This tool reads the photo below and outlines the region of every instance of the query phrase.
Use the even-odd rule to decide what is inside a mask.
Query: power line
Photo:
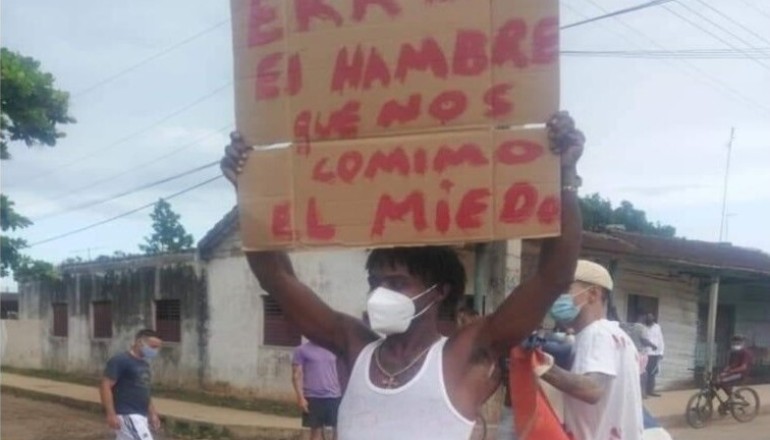
[[[750,2],[746,0],[738,0],[740,1],[745,5],[752,9],[756,12],[766,17],[766,18],[770,19],[770,14],[769,14],[755,5]]]
[[[559,53],[564,56],[583,57],[628,58],[641,59],[675,59],[734,59],[761,58],[763,59],[770,58],[770,48],[756,48],[746,51],[749,53],[738,52],[728,49],[704,49],[682,50],[569,50],[563,50]]]
[[[717,39],[735,50],[743,52],[744,49],[737,46],[731,42],[714,33],[687,17],[664,5],[663,8],[688,23],[705,33]],[[702,14],[698,11],[683,3],[677,2],[680,6],[704,20],[723,32],[731,36],[751,48],[751,44],[739,36]],[[770,65],[764,63],[758,59],[754,59],[756,63],[768,70],[770,70]]]
[[[632,12],[667,3],[674,0],[654,0],[635,6],[612,12],[599,16],[587,19],[560,27],[561,31],[567,29],[590,23],[608,18],[614,17]]]
[[[80,156],[73,160],[29,179],[28,182],[33,182],[57,173],[65,169],[89,159],[99,156],[144,133],[155,128],[173,118],[196,106],[218,94],[233,84],[231,80],[192,102],[180,108],[175,110],[149,125],[126,136],[94,152]]]
[[[766,38],[762,35],[756,32],[742,23],[734,19],[730,16],[724,13],[720,10],[714,7],[708,3],[702,0],[696,0],[701,4],[742,29],[767,44],[770,44],[770,40]]]
[[[59,199],[72,196],[81,192],[112,181],[146,167],[150,166],[181,152],[199,143],[204,140],[209,138],[233,127],[232,122],[223,126],[214,132],[209,133],[194,140],[180,146],[160,156],[156,157],[115,174],[111,174],[106,177],[89,183],[74,189],[66,190],[50,198]],[[41,205],[46,202],[41,202],[36,204],[31,205],[30,208]]]
[[[130,215],[148,208],[154,206],[157,202],[152,202],[102,221],[61,234],[30,244],[28,248],[61,239],[111,222]],[[202,182],[167,196],[162,199],[166,200],[170,200],[198,188],[224,177],[220,174]]]
[[[715,86],[728,94],[733,98],[741,102],[745,105],[753,107],[766,115],[770,115],[770,109],[762,104],[744,95],[722,81],[710,75],[687,60],[678,60],[690,69],[685,72],[695,77],[700,76],[708,82],[711,86]],[[617,22],[646,40],[658,48],[665,51],[669,49],[636,28],[626,23],[618,17],[614,17]],[[608,12],[602,7],[593,0],[585,0],[601,11]],[[680,64],[673,63],[671,60],[662,60],[676,68],[683,68]]]
[[[169,182],[212,167],[219,164],[219,160],[217,160],[182,172],[159,180],[141,185],[132,189],[121,192],[105,198],[87,202],[53,213],[47,214],[33,220],[33,222],[37,222],[58,216],[69,212],[81,210],[102,204],[125,196]]]
[[[170,52],[195,40],[217,29],[225,24],[229,23],[230,19],[228,18],[217,23],[193,35],[165,48],[158,52],[149,56],[130,66],[108,77],[103,79],[88,87],[74,94],[73,97],[79,97],[87,94],[94,90],[119,78],[130,72],[155,60]]]

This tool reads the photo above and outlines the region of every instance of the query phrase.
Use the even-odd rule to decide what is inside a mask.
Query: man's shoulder
[[[596,341],[602,341],[611,342],[617,345],[624,345],[623,341],[633,344],[633,338],[622,328],[618,322],[603,319],[596,322],[584,330],[585,333],[584,338]]]
[[[124,352],[117,353],[110,357],[109,361],[107,362],[123,362],[130,361],[130,356],[127,352],[123,351]]]

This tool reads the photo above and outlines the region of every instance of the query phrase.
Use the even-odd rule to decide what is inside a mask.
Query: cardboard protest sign
[[[558,8],[556,0],[232,0],[235,62],[237,127],[249,145],[256,146],[238,184],[242,234],[245,249],[292,248],[311,246],[368,246],[477,241],[559,234],[559,200],[558,159],[549,152],[543,128],[523,129],[523,124],[542,124],[558,107]]]

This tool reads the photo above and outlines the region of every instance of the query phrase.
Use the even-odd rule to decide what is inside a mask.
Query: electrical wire
[[[81,97],[104,85],[109,83],[163,56],[174,50],[191,42],[217,29],[230,22],[229,18],[218,22],[211,26],[197,33],[159,51],[120,71],[110,76],[103,79],[84,89],[79,91],[73,95],[73,98]]]
[[[629,58],[644,59],[675,59],[737,59],[758,58],[765,59],[770,58],[770,48],[756,48],[747,51],[750,53],[736,52],[729,49],[703,49],[681,50],[574,50],[563,50],[559,53],[564,56],[583,57]]]
[[[741,2],[745,5],[754,10],[754,11],[767,18],[770,19],[770,14],[761,9],[747,0],[738,0]]]
[[[175,110],[159,119],[147,126],[113,142],[98,150],[78,157],[69,162],[30,178],[26,181],[31,182],[38,181],[46,177],[56,174],[65,169],[108,152],[128,141],[157,127],[175,117],[217,95],[233,84],[229,81],[182,107]]]
[[[73,189],[66,190],[52,197],[52,199],[57,200],[70,197],[86,190],[99,186],[155,164],[199,144],[202,141],[212,137],[234,127],[232,123],[229,123],[216,130],[178,147],[160,156],[155,157],[118,173],[110,175],[106,177],[89,183]],[[39,206],[48,202],[41,202],[28,206],[31,207]]]
[[[710,31],[696,22],[663,4],[663,8],[696,28],[709,35],[737,51],[744,52],[743,48],[737,46],[730,41]],[[725,28],[719,24],[682,2],[676,2],[682,7],[691,13],[699,17],[713,26],[736,39],[750,48],[751,44],[739,36]],[[757,64],[770,71],[770,65],[763,62],[758,59],[753,58]]]
[[[133,214],[153,206],[158,202],[152,202],[110,218],[61,234],[35,242],[26,247],[29,248],[61,239],[83,232]],[[222,178],[224,177],[220,174],[187,188],[162,198],[165,200],[170,200]]]
[[[212,167],[218,165],[220,161],[218,160],[213,162],[207,163],[168,177],[163,178],[152,182],[141,185],[132,189],[121,192],[108,197],[83,203],[63,210],[52,213],[33,219],[34,223],[59,216],[67,213],[92,207],[147,189],[193,174]]]
[[[561,30],[572,28],[608,18],[614,17],[636,11],[670,2],[675,0],[653,0],[646,3],[612,12],[602,15],[566,25],[560,27]]]
[[[700,79],[704,79],[713,87],[720,89],[734,99],[741,102],[748,107],[751,107],[767,115],[770,115],[770,108],[744,95],[719,79],[714,77],[687,60],[678,60],[690,70],[685,71],[694,77],[700,76]],[[667,51],[667,48],[640,30],[624,22],[621,18],[612,17],[621,25],[635,33],[656,47],[661,50]],[[607,12],[604,8],[593,0],[584,0],[601,11]],[[680,64],[675,63],[671,60],[662,60],[676,68],[683,68]]]
[[[714,7],[708,3],[702,0],[696,0],[701,4],[735,25],[739,27],[756,38],[762,41],[767,44],[770,44],[770,40],[762,35],[756,32],[742,23],[734,19],[730,16],[724,13],[720,10]]]

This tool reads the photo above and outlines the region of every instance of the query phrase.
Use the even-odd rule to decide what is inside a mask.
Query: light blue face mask
[[[572,323],[578,316],[584,304],[580,306],[575,305],[575,298],[591,288],[587,288],[574,295],[567,293],[560,295],[558,299],[553,304],[549,312],[550,316],[557,322],[562,323]]]
[[[141,350],[142,356],[145,360],[149,361],[156,357],[158,355],[158,351],[160,351],[156,348],[153,348],[144,343],[142,343]]]

